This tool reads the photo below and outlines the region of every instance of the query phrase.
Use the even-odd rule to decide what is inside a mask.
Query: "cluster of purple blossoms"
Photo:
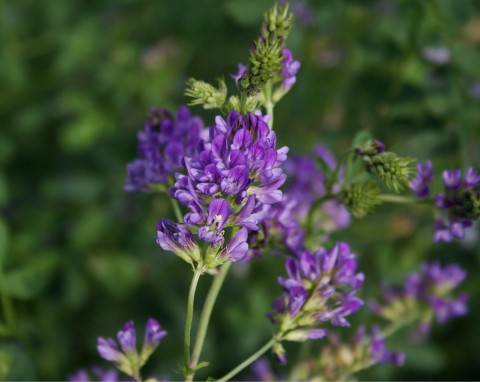
[[[392,352],[388,350],[385,343],[385,339],[379,328],[374,325],[369,334],[364,326],[360,326],[349,343],[343,343],[335,333],[328,333],[329,345],[324,347],[321,352],[320,365],[320,372],[330,380],[337,380],[339,375],[352,374],[376,364],[388,363],[398,366],[402,366],[405,361],[405,354],[401,352]]]
[[[127,192],[147,192],[153,186],[167,183],[169,178],[182,167],[181,161],[184,156],[195,156],[201,140],[209,133],[204,127],[201,117],[191,117],[189,109],[183,105],[178,110],[175,118],[168,110],[162,108],[150,110],[144,129],[137,134],[139,158],[127,165],[127,177],[124,188]]]
[[[461,170],[444,170],[443,175],[444,193],[439,193],[435,195],[434,200],[436,207],[445,212],[445,216],[437,218],[434,223],[435,229],[435,242],[444,241],[448,242],[456,238],[460,239],[464,237],[466,228],[471,227],[476,220],[480,217],[480,175],[473,168],[469,168],[463,178]],[[431,193],[431,184],[433,180],[433,173],[431,161],[426,163],[417,165],[417,175],[410,183],[410,187],[415,193],[417,197],[422,198],[430,197]]]
[[[318,323],[329,322],[335,326],[350,326],[346,317],[359,310],[363,303],[355,294],[363,284],[364,277],[363,273],[357,273],[357,263],[355,254],[351,253],[349,247],[346,243],[340,242],[335,245],[333,249],[329,250],[321,248],[313,253],[304,250],[297,258],[289,257],[286,261],[286,267],[289,278],[278,278],[284,294],[273,302],[273,311],[268,314],[273,323],[278,323],[280,327],[278,340],[297,341],[304,341],[308,339],[318,339],[326,336],[327,330],[313,328]],[[281,354],[276,354],[281,361],[285,361],[285,356]]]
[[[136,346],[137,340],[137,336],[133,321],[128,321],[117,334],[118,343],[112,338],[106,338],[99,337],[97,341],[97,350],[102,358],[113,363],[117,368],[129,376],[136,377],[140,369],[156,349],[161,341],[167,334],[156,319],[150,318],[147,322],[144,338],[143,347],[139,353]]]
[[[245,117],[236,111],[232,111],[225,120],[220,117],[216,117],[216,125],[211,128],[208,141],[202,141],[198,155],[192,157],[184,156],[185,175],[177,172],[175,185],[169,189],[170,195],[190,210],[183,218],[185,225],[177,225],[162,219],[157,226],[157,241],[164,249],[179,248],[197,248],[193,238],[192,231],[198,234],[198,238],[210,244],[204,260],[207,268],[213,268],[228,259],[235,261],[241,260],[246,254],[248,249],[247,239],[249,231],[257,231],[272,204],[282,201],[282,192],[278,189],[285,181],[286,176],[280,166],[287,159],[288,147],[276,149],[276,135],[268,126],[266,118],[258,114],[249,113]],[[236,227],[241,228],[223,249],[225,228]],[[199,261],[196,250],[188,255],[195,261]]]
[[[375,303],[371,305],[372,310],[386,319],[393,321],[416,315],[420,312],[420,318],[421,322],[420,329],[423,334],[428,334],[432,320],[435,316],[438,322],[442,324],[455,317],[466,315],[468,311],[467,303],[468,297],[464,292],[456,297],[452,295],[452,291],[462,283],[466,276],[465,271],[455,264],[450,264],[443,267],[437,262],[423,264],[419,273],[414,273],[408,276],[403,287],[395,289],[389,287],[385,288],[383,295],[385,303],[379,304]]]
[[[305,233],[303,228],[306,224],[308,216],[315,202],[327,194],[327,178],[324,172],[318,169],[313,158],[308,156],[297,156],[285,162],[285,171],[288,176],[289,182],[281,202],[272,206],[271,221],[272,228],[280,237],[282,241],[292,253],[298,253],[303,249]],[[325,236],[334,231],[349,226],[351,219],[350,214],[344,205],[335,200],[328,200],[311,213],[315,213],[315,227],[312,227],[315,232],[320,232]],[[335,157],[323,146],[317,146],[315,150],[316,159],[322,163],[328,171],[333,172],[337,164]],[[338,193],[341,189],[340,184],[333,184],[331,193]],[[342,168],[337,180],[342,181],[344,171]]]

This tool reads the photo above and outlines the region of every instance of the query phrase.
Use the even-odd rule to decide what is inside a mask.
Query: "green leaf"
[[[30,357],[19,345],[7,342],[0,342],[0,380],[7,381],[32,380],[36,379],[34,366]]]
[[[23,268],[11,271],[3,275],[0,281],[0,291],[9,296],[20,299],[29,299],[35,297],[42,289],[46,283],[50,274],[57,262],[56,257],[52,255],[45,254],[39,256],[36,260],[32,261]]]

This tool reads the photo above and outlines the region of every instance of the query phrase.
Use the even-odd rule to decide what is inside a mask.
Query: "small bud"
[[[193,265],[193,261],[200,261],[201,259],[200,251],[197,245],[194,241],[194,237],[187,227],[181,224],[176,224],[168,219],[164,218],[157,221],[157,242],[163,249],[174,253],[188,263]]]
[[[168,333],[164,330],[162,328],[158,321],[150,317],[147,322],[145,333],[143,348],[141,354],[141,362],[143,365],[146,361],[155,350],[158,346],[160,342]]]
[[[301,342],[308,340],[314,340],[324,338],[327,333],[327,331],[323,329],[299,329],[291,331],[286,335],[282,338],[288,341]]]
[[[279,363],[283,365],[286,364],[287,360],[286,352],[283,346],[280,342],[277,342],[273,345],[272,350],[272,351],[276,359]]]
[[[194,78],[190,78],[187,82],[187,88],[184,95],[194,98],[190,105],[202,105],[206,109],[213,109],[217,108],[221,109],[224,105],[226,100],[227,92],[227,88],[222,78],[218,80],[219,85],[218,89],[211,85],[203,81],[195,80]]]
[[[399,192],[404,186],[408,184],[413,174],[413,168],[410,166],[414,159],[406,157],[400,157],[392,152],[384,152],[377,155],[370,156],[366,155],[362,157],[368,171],[374,173],[384,181],[387,187],[393,189],[395,192]]]
[[[105,339],[100,336],[97,340],[97,350],[101,357],[108,361],[117,363],[121,362],[124,358],[123,354],[120,351],[117,345],[113,339],[109,338]]]
[[[375,206],[382,203],[379,197],[381,191],[376,182],[370,181],[362,184],[358,183],[353,183],[345,187],[342,193],[342,201],[353,215],[358,218],[362,218],[374,209]]]
[[[123,327],[117,334],[118,340],[123,350],[126,354],[130,354],[136,351],[136,333],[133,321],[128,321]]]
[[[276,40],[281,39],[285,40],[288,36],[290,30],[293,24],[293,14],[289,10],[288,4],[285,5],[279,8],[277,3],[264,15],[264,21],[261,28],[261,37],[265,40]]]
[[[365,145],[362,147],[358,147],[355,149],[355,153],[359,155],[366,155],[371,156],[379,154],[385,152],[385,145],[382,141],[378,140],[374,139],[376,140],[371,140],[367,141]]]

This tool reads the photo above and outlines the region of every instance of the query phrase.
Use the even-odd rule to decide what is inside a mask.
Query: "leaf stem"
[[[266,352],[273,346],[275,342],[275,338],[273,338],[260,349],[224,376],[215,381],[218,382],[225,382],[229,380],[236,375],[245,368],[251,364],[255,361]]]
[[[426,198],[422,199],[414,197],[410,197],[392,194],[381,194],[380,196],[379,194],[379,199],[384,202],[396,203],[403,204],[428,204],[432,202],[432,198]]]
[[[179,224],[183,222],[183,218],[179,204],[177,200],[176,199],[170,198],[175,215],[176,218]]]

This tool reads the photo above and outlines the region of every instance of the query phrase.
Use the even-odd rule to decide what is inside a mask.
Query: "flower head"
[[[117,334],[119,346],[116,341],[111,338],[106,338],[99,337],[97,343],[97,349],[101,357],[108,361],[112,362],[117,368],[129,376],[133,376],[137,375],[140,369],[146,362],[158,345],[160,341],[167,333],[161,329],[160,323],[152,318],[148,320],[145,334],[145,338],[142,350],[138,352],[136,346],[136,332],[133,321],[128,321]]]
[[[326,329],[313,327],[319,323],[329,322],[335,326],[350,326],[346,317],[359,310],[363,303],[355,294],[362,285],[364,277],[363,273],[356,273],[357,264],[355,255],[350,252],[349,246],[345,243],[337,243],[331,251],[321,248],[313,253],[305,251],[297,258],[288,258],[285,264],[289,278],[280,278],[279,282],[283,289],[283,295],[274,302],[273,309],[269,316],[273,322],[280,324],[280,333],[277,340],[302,341],[309,339],[318,339],[324,337],[327,333]]]
[[[138,158],[127,165],[127,177],[124,188],[128,192],[148,192],[152,187],[166,184],[169,177],[182,168],[181,161],[184,155],[194,156],[201,139],[206,135],[207,131],[203,126],[203,121],[198,117],[191,117],[189,109],[183,106],[178,109],[175,117],[168,111],[164,109],[151,109],[143,130],[138,133]]]

